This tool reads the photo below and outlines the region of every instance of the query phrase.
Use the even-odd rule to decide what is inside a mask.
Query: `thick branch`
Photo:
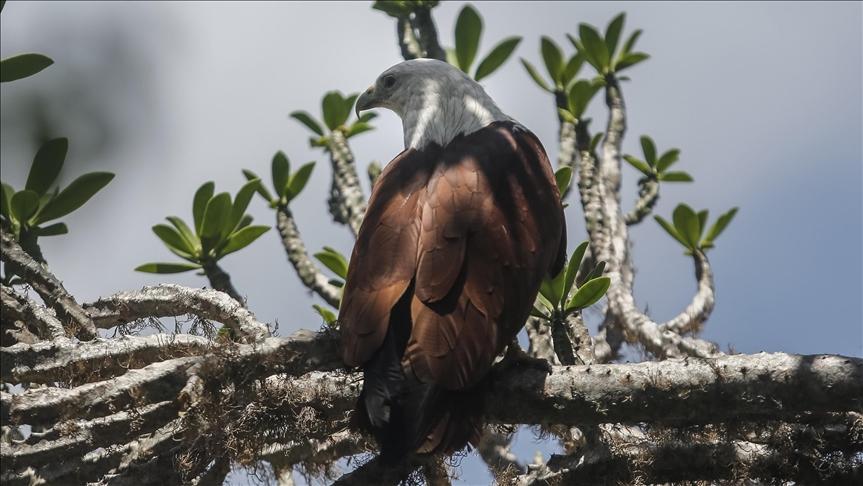
[[[44,307],[37,304],[25,296],[19,294],[9,287],[3,286],[0,290],[0,297],[2,297],[2,308],[4,327],[7,319],[20,321],[26,325],[34,324],[40,338],[51,340],[65,337],[65,332],[62,325],[53,314]]]
[[[348,225],[355,237],[358,233],[366,208],[366,203],[357,175],[354,157],[343,132],[335,129],[328,138],[327,150],[330,155],[333,173],[329,202],[330,212],[336,222],[341,224]]]
[[[333,307],[338,308],[340,300],[340,289],[329,283],[329,279],[324,275],[310,259],[292,214],[289,208],[281,206],[276,210],[276,224],[289,260],[303,284],[318,295]]]
[[[691,302],[682,313],[660,326],[661,331],[669,330],[680,334],[700,331],[703,323],[707,320],[713,309],[715,304],[713,274],[709,263],[703,251],[697,251],[692,254],[695,266],[695,275],[699,289]]]
[[[135,321],[143,318],[177,316],[193,314],[202,318],[219,322],[231,328],[234,333],[245,341],[252,342],[263,338],[270,333],[266,325],[256,320],[254,315],[233,298],[216,290],[196,289],[170,284],[164,284],[146,288],[136,292],[122,292],[90,304],[85,305],[86,310],[98,327],[107,328]]]
[[[41,264],[28,255],[9,234],[2,230],[0,234],[2,241],[2,260],[19,275],[26,280],[50,307],[54,309],[64,326],[73,334],[84,340],[93,339],[97,334],[93,323],[89,316],[66,290],[60,281]]]
[[[212,345],[211,341],[203,337],[184,334],[171,335],[156,334],[144,337],[134,336],[124,336],[118,339],[99,338],[89,342],[79,343],[66,339],[39,342],[31,345],[22,343],[0,349],[0,377],[4,381],[15,383],[29,382],[34,383],[70,382],[80,383],[118,376],[129,369],[140,368],[155,362],[179,357],[202,354]]]

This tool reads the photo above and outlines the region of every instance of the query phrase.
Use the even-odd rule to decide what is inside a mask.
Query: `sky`
[[[482,83],[501,108],[537,134],[553,159],[556,155],[556,119],[552,99],[531,81],[515,57],[540,65],[539,37],[550,36],[571,54],[565,33],[575,33],[581,21],[604,27],[617,12],[627,11],[626,31],[644,29],[638,47],[652,58],[631,70],[623,89],[629,116],[624,152],[640,156],[638,136],[649,133],[660,149],[681,148],[679,168],[693,174],[695,184],[665,184],[655,213],[668,217],[680,201],[717,215],[736,205],[740,212],[709,254],[715,274],[717,306],[702,335],[728,350],[863,355],[863,260],[863,172],[863,133],[861,4],[818,2],[648,3],[476,2],[485,24],[479,56],[508,35],[524,36],[512,60]],[[283,149],[295,166],[315,159],[318,163],[308,187],[291,205],[308,248],[314,251],[327,244],[349,255],[352,242],[348,229],[333,225],[325,208],[330,174],[326,156],[308,145],[309,132],[286,115],[301,108],[318,116],[325,91],[360,92],[385,69],[400,61],[393,20],[364,2],[298,3],[243,2],[29,3],[11,1],[0,16],[0,55],[41,51],[57,63],[32,79],[2,84],[0,163],[3,181],[21,189],[35,149],[36,130],[71,138],[64,183],[89,170],[115,170],[117,178],[87,205],[66,219],[71,234],[43,240],[42,248],[53,270],[80,301],[165,281],[201,287],[207,282],[192,273],[157,277],[132,271],[139,263],[174,259],[149,229],[172,213],[190,219],[192,194],[205,180],[233,193],[243,184],[242,167],[268,177],[272,154]],[[260,320],[279,323],[280,334],[321,325],[310,304],[320,303],[298,282],[274,230],[246,249],[224,259],[223,266]],[[636,302],[661,322],[686,307],[695,290],[692,265],[678,245],[649,218],[632,230]],[[379,112],[375,131],[351,139],[361,176],[372,159],[385,163],[403,148],[400,120],[391,112]],[[452,45],[454,21],[464,2],[445,2],[434,11],[442,44]],[[463,460],[458,484],[485,484],[490,479],[476,457]],[[549,454],[555,447],[537,443],[530,431],[521,431],[514,450],[527,462],[537,449]],[[567,211],[569,241],[586,239],[579,204],[571,204]],[[623,207],[633,206],[636,172],[624,168]],[[274,214],[257,198],[249,209],[259,224],[271,224]],[[599,127],[607,119],[598,96],[588,112]],[[230,476],[232,484],[247,484],[239,472]]]

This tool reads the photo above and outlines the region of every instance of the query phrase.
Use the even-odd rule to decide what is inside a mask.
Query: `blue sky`
[[[689,171],[697,182],[663,186],[657,213],[667,217],[679,201],[715,215],[737,205],[742,209],[710,255],[716,276],[717,307],[702,336],[741,352],[775,351],[863,355],[861,164],[861,56],[861,3],[654,3],[478,2],[485,24],[481,54],[507,35],[525,37],[515,54],[540,65],[539,36],[550,35],[571,53],[564,36],[582,22],[604,26],[617,12],[627,11],[627,30],[643,28],[639,46],[653,58],[632,70],[624,90],[630,117],[624,151],[639,155],[638,135],[650,134],[661,148],[681,148],[680,169]],[[27,125],[16,123],[20,99],[40,93],[69,92],[58,106],[61,131],[71,139],[68,180],[84,170],[117,170],[118,176],[102,194],[68,219],[71,234],[44,241],[45,255],[66,286],[82,300],[165,281],[200,287],[205,281],[193,274],[163,277],[134,273],[131,268],[146,261],[172,259],[148,228],[170,213],[189,218],[192,193],[203,181],[214,180],[218,190],[236,191],[242,183],[241,167],[267,174],[273,152],[284,149],[294,164],[319,161],[309,186],[293,206],[308,247],[333,246],[349,254],[352,239],[346,229],[332,225],[325,211],[329,174],[325,156],[307,146],[308,132],[286,116],[297,108],[317,113],[325,90],[361,91],[383,70],[400,60],[391,19],[361,3],[8,3],[2,15],[2,57],[27,50],[50,54],[58,63],[31,80],[2,85],[2,180],[22,187],[34,148],[28,141]],[[293,274],[274,232],[223,263],[261,320],[278,321],[282,333],[320,325],[310,306],[314,301]],[[637,301],[659,321],[673,316],[687,304],[695,289],[691,263],[651,219],[633,229]],[[511,61],[483,83],[502,109],[536,132],[552,156],[556,154],[556,122],[552,101],[531,82],[517,61]],[[362,173],[370,160],[387,161],[403,147],[398,117],[382,111],[374,132],[357,137],[353,145]],[[103,109],[119,140],[106,150],[85,152],[105,129],[92,126],[86,96],[112,101]],[[434,12],[443,44],[451,44],[454,20],[463,2],[446,2]],[[488,477],[476,459],[466,458],[461,471],[463,484],[484,484]],[[585,239],[578,203],[567,210],[571,242]],[[131,47],[119,62],[104,63],[113,44],[105,39],[124,39]],[[538,447],[529,432],[520,433],[516,451],[527,461]],[[636,173],[626,168],[623,197],[625,208],[634,202]],[[258,199],[250,209],[260,223],[272,222],[272,214]],[[590,109],[596,127],[606,119],[598,101]]]

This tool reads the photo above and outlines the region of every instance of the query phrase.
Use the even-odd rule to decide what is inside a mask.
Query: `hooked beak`
[[[361,111],[366,110],[377,106],[378,99],[377,99],[375,90],[374,86],[370,86],[367,90],[360,95],[356,102],[355,108],[355,112],[358,118]]]

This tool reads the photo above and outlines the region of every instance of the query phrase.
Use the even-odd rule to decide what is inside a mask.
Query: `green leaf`
[[[314,303],[312,306],[315,310],[322,318],[327,325],[331,325],[335,322],[337,318],[335,314],[332,311]]]
[[[550,314],[556,307],[542,294],[542,290],[537,296],[535,305],[539,305],[547,310],[547,314]],[[544,282],[549,282],[548,279],[545,279]]]
[[[210,240],[216,239],[220,236],[226,220],[230,217],[232,209],[230,193],[224,192],[213,197],[208,203],[204,212],[202,225],[200,235],[205,247],[209,243],[214,243]]]
[[[373,119],[377,117],[377,113],[369,111],[363,113],[359,116],[357,120],[358,122],[367,123],[371,121]]]
[[[685,172],[667,172],[659,175],[659,180],[666,182],[692,182],[693,178],[689,174]]]
[[[250,215],[249,214],[245,214],[237,226],[237,231],[248,226],[253,222],[254,218]]]
[[[623,28],[625,20],[625,13],[619,13],[609,24],[605,33],[605,43],[610,57],[613,57],[618,45],[619,38]]]
[[[672,149],[665,152],[659,159],[656,163],[656,171],[662,173],[669,167],[677,161],[678,161],[680,152],[679,149]]]
[[[543,79],[539,74],[534,66],[525,59],[521,58],[520,60],[525,69],[537,85],[542,89],[550,93],[554,92]]]
[[[203,221],[204,213],[207,205],[214,193],[214,184],[212,181],[208,181],[200,186],[196,192],[193,199],[193,220],[195,228],[197,234],[200,235]]]
[[[307,184],[315,165],[315,162],[310,162],[300,167],[291,177],[286,192],[286,196],[289,201],[298,196]]]
[[[342,279],[337,278],[333,278],[328,280],[328,284],[329,283],[334,286],[339,288],[343,288],[345,283]]]
[[[81,176],[75,180],[42,208],[36,219],[36,224],[62,217],[76,210],[82,206],[100,190],[104,187],[114,178],[114,174],[106,172],[93,172]]]
[[[577,274],[584,256],[588,247],[588,241],[584,241],[574,251],[568,263],[565,271],[566,273],[564,284],[563,298],[566,299],[569,295],[575,282]]]
[[[200,246],[200,241],[197,236],[187,225],[181,218],[174,216],[165,217],[180,234],[186,243],[188,248],[192,249],[191,254],[195,254]]]
[[[602,276],[606,266],[606,262],[601,261],[596,263],[593,269],[589,272],[585,271],[578,275],[576,279],[576,287],[580,287],[589,281],[595,278]]]
[[[479,81],[491,74],[504,64],[514,51],[523,38],[517,37],[510,37],[502,41],[496,46],[492,50],[480,63],[474,76],[475,81]]]
[[[597,31],[590,25],[582,23],[579,27],[580,40],[586,51],[586,58],[600,74],[604,74],[609,66],[609,53],[606,44]]]
[[[14,194],[11,199],[11,206],[12,214],[17,220],[23,224],[25,223],[35,214],[39,207],[39,196],[35,191],[29,190],[22,190]]]
[[[192,263],[146,263],[135,268],[135,271],[147,273],[166,274],[171,274],[184,272],[201,268],[201,265]]]
[[[25,188],[33,191],[41,196],[47,192],[50,187],[56,180],[63,166],[67,152],[68,146],[68,139],[64,138],[58,138],[49,141],[42,145],[34,158],[28,177]]]
[[[230,220],[224,228],[223,235],[227,236],[236,229],[247,209],[253,195],[257,191],[257,186],[261,185],[261,181],[257,179],[248,182],[241,187],[233,201]]]
[[[566,121],[574,124],[578,122],[578,121],[575,117],[568,109],[564,108],[558,108],[558,115]]]
[[[712,245],[717,237],[720,235],[732,220],[738,211],[738,207],[735,207],[720,216],[710,229],[708,231],[703,241],[702,246],[708,245]]]
[[[541,41],[541,53],[548,73],[556,85],[562,86],[562,76],[564,67],[563,60],[563,55],[561,49],[553,40],[546,36],[542,36]]]
[[[0,184],[0,188],[2,188],[2,193],[0,193],[0,214],[1,214],[8,219],[11,219],[10,211],[11,205],[11,200],[14,193],[14,189],[9,185],[5,183]]]
[[[688,244],[682,236],[678,232],[673,225],[663,218],[659,216],[654,216],[654,218],[666,232],[670,235],[685,247],[688,247]]]
[[[320,125],[308,112],[304,111],[295,111],[290,114],[290,116],[304,125],[319,136],[323,136],[324,132]]]
[[[652,139],[648,135],[644,135],[640,137],[641,146],[644,154],[645,160],[650,167],[654,167],[656,164],[656,150],[655,145]]]
[[[271,169],[273,186],[278,196],[281,198],[285,193],[289,179],[290,167],[289,161],[287,157],[282,151],[278,151],[274,156],[272,160]]]
[[[33,53],[27,53],[14,56],[0,61],[0,82],[9,82],[28,77],[38,73],[53,64],[53,60],[44,55]]]
[[[621,53],[620,58],[624,57],[624,56],[632,51],[636,42],[640,36],[643,30],[639,29],[632,33],[624,45]]]
[[[268,231],[271,227],[262,225],[257,225],[255,226],[246,226],[233,233],[228,237],[226,246],[222,250],[220,253],[220,257],[224,256],[242,249],[249,245],[258,238]]]
[[[706,228],[706,224],[708,217],[709,213],[707,209],[700,211],[697,214],[699,222],[699,227],[702,233],[704,228]],[[699,233],[699,237],[701,236]]]
[[[633,66],[645,60],[649,59],[649,55],[645,53],[639,52],[634,53],[629,53],[621,57],[617,62],[615,66],[615,71],[618,72]]]
[[[273,198],[263,183],[259,183],[256,187],[257,192],[267,201],[272,201]],[[256,179],[261,179],[258,175],[251,170],[243,169],[242,172],[246,179],[250,181]]]
[[[34,228],[37,235],[41,237],[56,236],[66,234],[68,233],[68,228],[65,223],[55,223],[48,226],[42,227],[38,227]]]
[[[591,141],[590,148],[590,152],[595,152],[598,145],[602,138],[604,134],[603,132],[597,132],[593,137]]]
[[[458,61],[456,54],[456,50],[453,48],[445,48],[446,60],[450,65],[457,67],[459,66]]]
[[[577,118],[581,118],[592,99],[601,88],[600,84],[585,80],[580,80],[573,83],[568,94],[568,102],[571,113]]]
[[[325,125],[332,131],[344,124],[351,111],[345,108],[344,98],[340,92],[336,91],[329,91],[324,97],[322,103],[323,114]]]
[[[546,320],[549,320],[550,318],[549,314],[546,312],[539,306],[535,304],[532,309],[530,313],[531,316]]]
[[[577,53],[571,57],[564,68],[561,77],[562,84],[565,89],[568,88],[570,81],[574,80],[584,63],[584,57],[581,53]]]
[[[654,176],[653,171],[650,166],[646,163],[632,156],[628,155],[624,155],[624,159],[631,165],[645,175],[649,177]]]
[[[587,282],[580,288],[578,289],[573,297],[566,306],[567,311],[587,308],[600,300],[606,293],[610,285],[611,281],[610,277],[598,277]]]
[[[455,30],[455,42],[456,58],[458,62],[458,67],[466,73],[468,73],[478,51],[479,43],[483,27],[481,18],[475,8],[468,4],[463,7],[456,21]]]
[[[692,208],[685,204],[680,204],[674,209],[672,220],[677,231],[686,243],[687,248],[693,249],[697,248],[700,238],[701,230],[698,217]]]
[[[190,246],[186,240],[182,237],[180,233],[171,227],[163,224],[153,225],[152,230],[162,241],[167,246],[181,251],[189,255],[194,255],[194,248]]]
[[[345,135],[348,138],[350,138],[361,133],[373,130],[374,128],[373,126],[365,122],[357,121],[351,125]]]
[[[320,261],[325,266],[338,276],[345,279],[348,271],[348,263],[345,258],[345,257],[335,250],[329,247],[324,247],[323,251],[314,254],[314,257]]]
[[[555,173],[555,180],[561,194],[564,194],[568,188],[571,182],[572,178],[572,171],[571,167],[565,166],[558,169]]]

